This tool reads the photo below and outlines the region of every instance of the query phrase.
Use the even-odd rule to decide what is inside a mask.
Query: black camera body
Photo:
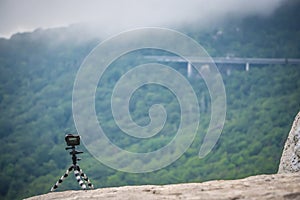
[[[67,144],[67,146],[75,146],[80,145],[80,136],[78,135],[68,134],[65,136],[65,140]]]

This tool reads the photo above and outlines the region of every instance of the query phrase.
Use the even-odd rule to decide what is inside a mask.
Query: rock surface
[[[278,173],[288,173],[299,172],[300,170],[300,111],[296,116],[289,134],[285,144],[280,163]]]
[[[192,183],[168,185],[159,186],[155,185],[133,186],[128,186],[112,188],[107,188],[82,191],[83,190],[74,191],[56,192],[45,194],[40,196],[32,197],[26,200],[44,200],[63,199],[67,200],[84,199],[89,199],[94,200],[98,199],[105,200],[141,200],[182,199],[189,199],[187,200],[200,199],[210,200],[221,199],[235,200],[242,199],[300,199],[300,189],[299,185],[300,181],[300,173],[288,173],[284,174],[262,175],[254,176],[238,180],[218,180],[201,183]]]

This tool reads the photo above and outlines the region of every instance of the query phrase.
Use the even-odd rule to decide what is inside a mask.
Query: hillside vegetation
[[[83,40],[77,37],[79,29],[70,28],[37,30],[32,33],[17,34],[8,40],[0,38],[0,171],[0,199],[18,199],[48,192],[52,186],[71,164],[71,159],[66,150],[64,138],[66,131],[76,132],[72,116],[72,90],[76,74],[82,61],[101,39],[87,38]],[[300,111],[300,66],[285,65],[251,66],[248,72],[244,70],[244,66],[235,66],[229,75],[222,73],[227,95],[227,117],[221,137],[212,152],[203,159],[198,158],[199,148],[210,119],[210,98],[204,82],[196,76],[188,79],[195,88],[200,103],[201,113],[201,121],[195,141],[182,157],[168,167],[154,172],[142,174],[133,174],[116,171],[103,165],[92,157],[82,144],[79,148],[85,152],[81,156],[80,165],[88,175],[96,188],[113,186],[151,184],[164,184],[190,182],[199,182],[215,179],[235,179],[251,175],[276,173],[284,143],[295,115]],[[299,3],[293,1],[283,6],[271,16],[265,17],[252,16],[245,19],[231,21],[224,25],[207,30],[183,29],[184,32],[199,42],[213,56],[262,57],[283,57],[300,58],[300,44]],[[110,96],[115,83],[130,67],[144,62],[143,55],[150,52],[130,52],[114,62],[99,84],[96,95],[96,108],[99,119],[111,140],[121,147],[134,152],[147,152],[158,148],[168,143],[174,136],[178,127],[180,110],[176,98],[167,89],[154,86],[143,87],[134,94],[131,101],[132,118],[143,126],[149,122],[148,110],[152,103],[160,103],[165,106],[169,117],[163,131],[155,137],[140,143],[122,133],[113,120],[110,108]],[[66,179],[58,190],[77,189],[78,185],[73,175]],[[185,66],[180,64],[169,64],[185,76]]]

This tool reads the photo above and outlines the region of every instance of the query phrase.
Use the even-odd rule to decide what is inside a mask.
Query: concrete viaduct
[[[300,59],[292,58],[250,58],[228,57],[222,57],[204,58],[188,57],[187,60],[181,57],[177,56],[145,56],[145,58],[159,62],[170,62],[187,63],[187,74],[189,78],[192,74],[192,67],[191,63],[199,63],[204,65],[208,65],[212,63],[214,63],[218,66],[231,65],[231,66],[236,65],[241,65],[245,66],[245,70],[249,72],[250,66],[251,65],[288,65],[286,64],[293,65],[300,65]]]

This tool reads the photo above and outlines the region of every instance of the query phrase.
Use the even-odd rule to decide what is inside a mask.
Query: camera
[[[68,134],[65,136],[65,140],[67,144],[67,146],[75,146],[80,145],[80,136],[78,135]]]

